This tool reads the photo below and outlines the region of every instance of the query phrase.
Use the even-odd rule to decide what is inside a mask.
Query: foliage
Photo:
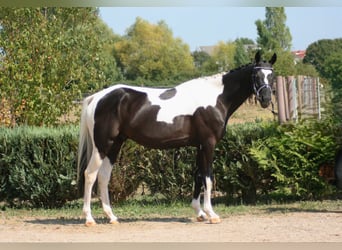
[[[299,199],[303,200],[323,198],[335,193],[334,189],[319,174],[319,168],[323,165],[332,165],[337,147],[341,145],[341,141],[338,137],[342,129],[332,120],[327,119],[320,121],[307,121],[297,125],[291,124],[280,126],[276,123],[267,123],[261,122],[232,125],[228,126],[227,133],[216,148],[213,166],[215,181],[214,190],[226,195],[227,201],[233,199],[242,203],[254,204],[264,198],[279,200]],[[0,201],[5,201],[14,206],[18,206],[23,203],[36,207],[49,207],[62,206],[65,202],[78,198],[75,185],[78,136],[78,127],[66,126],[54,129],[25,127],[11,129],[0,128]],[[111,200],[115,202],[126,200],[136,194],[138,187],[142,184],[153,194],[161,195],[170,201],[189,199],[192,193],[193,175],[195,163],[196,149],[191,147],[174,150],[149,150],[131,141],[127,141],[124,145],[119,156],[118,161],[114,166],[109,187]]]
[[[19,205],[23,203],[37,207],[53,207],[62,205],[67,201],[75,198],[76,190],[75,184],[76,172],[76,154],[78,142],[77,132],[79,128],[72,126],[67,126],[54,129],[31,127],[20,127],[13,129],[0,128],[0,200],[9,202],[12,205]]]
[[[202,74],[204,74],[209,73],[204,71],[206,71],[205,67],[206,61],[207,63],[210,59],[210,55],[206,52],[202,51],[194,51],[192,54],[193,59],[196,70]]]
[[[275,64],[274,65],[274,69],[277,75],[284,76],[288,76],[295,75],[296,71],[295,65],[294,62],[294,58],[290,51],[276,50],[274,51],[271,52],[273,53],[268,53],[268,56],[264,58],[271,58],[271,57],[274,52],[277,53],[277,60]]]
[[[304,199],[316,199],[330,194],[332,187],[327,184],[318,174],[320,166],[327,164],[332,166],[337,146],[335,139],[336,134],[336,124],[329,119],[321,121],[305,121],[297,125],[288,124],[277,128],[277,136],[273,136],[259,139],[253,142],[249,151],[252,157],[258,164],[260,168],[268,171],[271,175],[273,184],[267,191],[272,195],[281,196],[285,198]]]
[[[334,114],[342,118],[342,106],[341,106],[342,88],[342,38],[336,39],[323,39],[309,45],[306,51],[306,55],[303,61],[311,64],[315,67],[320,76],[327,80],[331,84],[332,94],[332,107],[334,111]]]
[[[140,169],[140,155],[143,151],[143,147],[138,145],[131,141],[126,141],[121,150],[117,162],[114,166],[109,184],[109,191],[112,202],[118,202],[126,200],[128,198],[133,196],[136,192],[143,180],[144,174]]]
[[[149,150],[144,152],[140,157],[140,163],[139,168],[143,170],[143,178],[144,182],[152,194],[161,194],[169,200],[174,201],[190,197],[192,193],[193,175],[193,171],[195,164],[196,152],[194,148],[187,147],[189,148],[183,148],[172,150]]]
[[[270,136],[275,136],[275,131],[276,124],[248,123],[241,125],[236,125],[228,126],[227,132],[224,138],[217,146],[215,150],[215,156],[214,167],[217,189],[225,192],[228,198],[237,198],[246,203],[253,204],[256,202],[257,196],[257,191],[266,192],[270,187],[269,172],[259,168],[257,163],[251,156],[249,150],[253,142],[261,138],[266,138]]]
[[[236,49],[234,57],[234,61],[236,66],[243,65],[247,64],[254,60],[255,52],[253,49],[246,49],[245,45],[246,46],[249,46],[254,45],[254,41],[250,39],[246,38],[239,38],[235,40],[236,48]]]
[[[284,7],[266,7],[266,18],[264,21],[258,20],[255,23],[257,27],[258,34],[257,43],[262,49],[265,53],[265,58],[270,58],[273,53],[277,53],[277,61],[274,66],[276,74],[283,76],[294,75],[295,73],[294,58],[290,52],[291,46],[291,42],[292,38],[289,29],[286,25],[286,16]]]
[[[220,41],[215,47],[213,52],[212,59],[215,63],[217,65],[218,69],[220,72],[227,71],[236,67],[234,60],[235,50],[236,52],[236,46],[234,42],[224,42]]]
[[[289,29],[286,25],[286,16],[284,7],[266,7],[266,18],[264,21],[258,20],[255,23],[257,27],[258,37],[257,42],[265,51],[272,50],[281,50],[290,51],[291,47],[291,42],[292,38]]]
[[[188,45],[184,44],[181,39],[173,37],[172,31],[168,27],[165,22],[161,21],[156,25],[150,23],[138,17],[135,22],[128,30],[126,35],[119,41],[115,43],[115,56],[122,71],[125,77],[130,80],[143,79],[156,81],[179,78],[193,74],[194,70],[193,60]]]
[[[29,125],[55,125],[61,115],[69,112],[73,107],[72,102],[81,97],[81,93],[95,87],[99,88],[119,77],[114,58],[107,56],[108,46],[115,38],[107,27],[100,20],[95,8],[0,8],[0,20],[1,62],[0,66],[2,73],[0,77],[0,90],[8,106],[2,113],[6,113],[10,115],[4,125],[24,124]]]
[[[342,53],[342,38],[337,38],[339,39],[325,39],[319,40],[309,45],[306,51],[306,54],[304,59],[303,60],[304,63],[309,63],[313,65],[322,77],[329,79],[329,70],[327,71],[328,68],[326,64],[327,61],[332,60],[334,61],[334,59],[330,59],[330,57],[335,58],[333,57],[339,58]],[[342,74],[340,70],[340,75]]]
[[[298,75],[309,76],[314,77],[318,77],[318,73],[312,64],[309,64],[301,62],[297,62],[297,64],[295,66],[295,70],[296,70],[295,74]]]

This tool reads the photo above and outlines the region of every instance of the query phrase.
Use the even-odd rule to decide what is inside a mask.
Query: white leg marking
[[[89,226],[96,224],[91,214],[91,206],[90,208],[91,202],[91,196],[92,188],[96,179],[98,172],[99,169],[101,165],[102,161],[97,151],[93,151],[92,155],[86,170],[84,174],[85,176],[84,198],[83,213],[85,214],[86,220],[86,225]]]
[[[205,212],[201,209],[200,202],[200,194],[199,196],[196,200],[194,197],[191,204],[193,209],[194,209],[197,216],[197,220],[200,221],[202,221],[207,220],[207,216]]]
[[[207,215],[208,215],[210,223],[218,223],[220,222],[220,218],[219,217],[214,211],[211,204],[211,198],[212,182],[210,178],[208,177],[206,177],[206,187],[204,190],[204,210]]]
[[[107,157],[104,159],[98,174],[98,186],[99,186],[102,205],[104,211],[109,218],[111,224],[115,224],[119,222],[118,221],[117,217],[113,214],[112,209],[110,205],[108,189],[108,184],[109,182],[112,169],[112,165]]]

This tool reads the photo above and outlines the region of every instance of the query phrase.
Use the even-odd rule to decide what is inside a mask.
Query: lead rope
[[[274,116],[278,115],[278,111],[277,113],[274,109],[274,104],[272,100],[271,102],[272,110],[270,110]]]

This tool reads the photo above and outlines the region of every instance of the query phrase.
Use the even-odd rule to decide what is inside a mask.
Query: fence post
[[[289,111],[289,104],[288,87],[288,83],[285,77],[283,77],[283,89],[284,99],[285,115],[285,116],[287,122],[290,118]]]
[[[321,99],[320,84],[318,76],[316,79],[317,89],[317,100],[318,104],[317,102],[318,110],[318,118],[320,121],[321,117]]]
[[[302,99],[303,91],[302,86],[303,80],[303,76],[297,76],[297,80],[298,96],[298,115],[300,119],[302,112]]]
[[[276,83],[277,105],[278,103],[278,119],[280,124],[285,123],[286,121],[285,113],[284,100],[284,92],[283,81],[283,77],[281,76],[277,76]]]
[[[289,109],[289,120],[293,120],[296,119],[296,98],[296,90],[294,78],[293,76],[289,76],[287,77],[288,87],[288,91]]]

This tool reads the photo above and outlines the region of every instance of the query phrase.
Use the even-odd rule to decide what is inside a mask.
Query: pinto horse
[[[255,54],[255,62],[241,67],[224,74],[220,74],[191,80],[170,89],[137,87],[122,85],[116,85],[100,91],[86,98],[83,103],[79,148],[78,171],[79,190],[84,190],[84,202],[83,211],[86,217],[86,225],[90,226],[96,224],[91,214],[91,195],[93,185],[97,177],[103,209],[113,224],[118,223],[118,219],[113,213],[109,202],[108,187],[111,171],[124,141],[130,139],[146,147],[162,149],[175,148],[186,146],[193,146],[197,148],[196,169],[194,179],[194,191],[191,205],[196,213],[198,221],[209,220],[210,223],[220,223],[220,218],[214,211],[211,204],[211,194],[213,178],[212,167],[215,146],[225,133],[228,120],[235,110],[250,96],[254,93],[263,108],[268,107],[271,101],[273,78],[273,70],[272,66],[276,60],[276,54],[268,61],[262,61],[260,51]],[[200,193],[204,185],[204,202],[202,210],[200,202]]]

